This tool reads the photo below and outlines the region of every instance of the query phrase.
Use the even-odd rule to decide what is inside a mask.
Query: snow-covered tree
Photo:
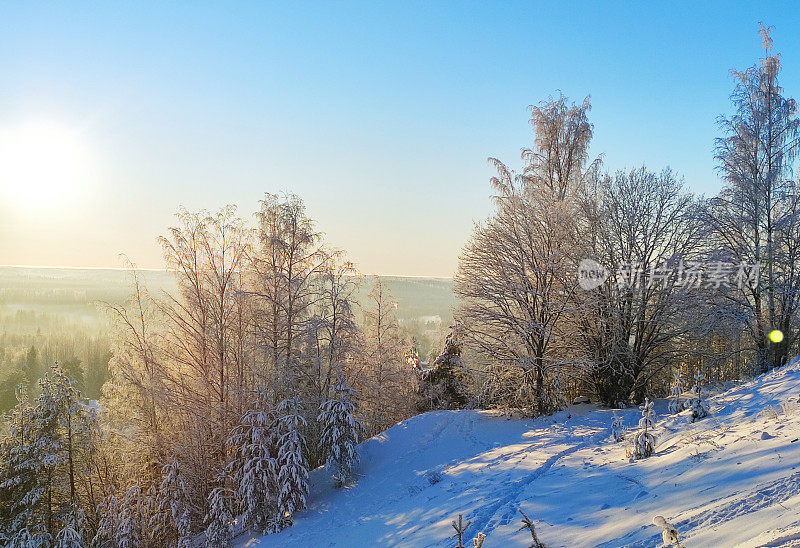
[[[10,539],[7,544],[3,544],[4,548],[51,548],[53,536],[37,527],[32,530],[24,526],[21,530],[11,532]]]
[[[227,442],[235,451],[233,471],[238,497],[242,507],[241,518],[245,527],[258,534],[266,534],[280,530],[280,517],[278,510],[279,465],[276,457],[277,433],[275,413],[269,410],[265,395],[262,394],[250,409],[243,416]]]
[[[800,248],[796,245],[800,232],[800,188],[793,178],[800,149],[800,124],[797,101],[786,95],[780,83],[781,58],[774,50],[770,29],[762,25],[760,30],[764,54],[758,63],[742,71],[732,71],[736,83],[732,96],[733,114],[719,118],[723,136],[716,140],[716,157],[725,184],[718,195],[710,200],[705,222],[714,236],[710,244],[718,250],[720,259],[735,264],[760,265],[745,283],[735,285],[720,295],[728,311],[728,322],[738,318],[744,325],[745,347],[756,346],[756,372],[763,372],[787,362],[795,344],[798,332],[797,315],[800,308],[800,271],[796,266],[800,259]],[[785,337],[778,343],[772,343],[767,336],[771,329],[780,329]]]
[[[0,441],[0,500],[9,502],[0,505],[0,540],[9,541],[15,537],[27,538],[32,534],[29,528],[34,525],[34,514],[40,502],[43,491],[39,475],[41,468],[36,449],[32,443],[35,439],[36,425],[34,410],[29,404],[25,388],[22,384],[17,391],[18,404],[11,411],[8,418],[8,433]]]
[[[116,545],[121,523],[121,511],[119,502],[115,494],[111,494],[99,504],[98,513],[100,517],[95,535],[92,541],[93,546],[103,547]]]
[[[119,513],[119,521],[116,528],[116,544],[118,548],[138,548],[144,544],[144,534],[147,532],[143,530],[146,523],[145,516],[143,495],[139,485],[134,485],[127,490],[120,506]]]
[[[655,416],[653,408],[653,402],[646,397],[644,403],[639,407],[641,411],[642,415],[638,425],[639,429],[634,438],[633,457],[636,459],[641,459],[649,457],[654,453],[655,445],[655,437],[652,433]]]
[[[87,544],[85,540],[85,517],[82,511],[76,508],[71,508],[68,514],[70,519],[63,519],[64,524],[62,528],[56,536],[56,540],[54,548],[86,548]]]
[[[231,544],[234,532],[235,518],[233,508],[233,503],[234,493],[231,489],[221,486],[213,489],[210,494],[208,502],[209,506],[208,512],[205,518],[206,527],[205,532],[206,544],[208,548],[228,548]]]
[[[684,393],[683,386],[684,381],[680,375],[680,373],[675,373],[674,376],[675,384],[671,391],[671,396],[669,404],[669,411],[674,414],[678,413],[684,409],[684,403],[682,399],[683,391]]]
[[[703,418],[707,416],[709,411],[707,403],[702,398],[702,388],[701,383],[705,380],[705,376],[700,371],[694,376],[695,384],[692,389],[693,398],[688,402],[688,407],[692,412],[692,422]]]
[[[419,375],[419,395],[420,399],[417,405],[418,410],[425,411],[436,409],[456,409],[461,408],[465,405],[467,400],[465,387],[463,381],[463,365],[461,357],[462,345],[457,339],[456,329],[454,327],[446,338],[444,349],[428,369],[420,370]]]
[[[532,537],[532,541],[531,548],[545,548],[537,536],[534,522],[520,509],[517,510],[523,515],[522,521],[522,525],[519,530],[520,531],[528,529]]]
[[[88,422],[86,409],[69,379],[56,365],[52,367],[39,382],[39,394],[30,406],[24,391],[20,390],[18,404],[11,413],[8,433],[0,442],[0,455],[2,462],[0,473],[0,501],[7,500],[11,502],[4,512],[5,505],[0,504],[0,528],[11,537],[29,535],[33,538],[54,538],[66,527],[65,538],[70,537],[72,532],[83,536],[83,514],[78,486],[82,451],[81,446]]]
[[[597,288],[580,294],[583,301],[576,315],[585,358],[589,364],[587,377],[599,400],[610,406],[623,402],[641,402],[648,382],[657,371],[670,365],[687,334],[694,332],[697,304],[685,290],[685,280],[671,273],[678,270],[677,260],[694,261],[700,251],[702,231],[697,218],[699,202],[687,192],[680,177],[668,168],[658,172],[643,167],[600,178],[586,207],[592,234],[592,254],[608,272],[608,280]],[[641,328],[644,317],[648,328]]]
[[[613,439],[614,437],[615,442],[619,442],[625,439],[626,429],[622,417],[615,414],[611,424],[611,428]]]
[[[291,517],[295,511],[305,508],[308,491],[308,469],[304,455],[305,443],[302,430],[307,424],[301,413],[302,407],[298,397],[294,396],[281,402],[277,407],[279,436],[278,441],[277,459],[279,468],[278,477],[279,490],[278,497],[278,512],[287,525],[291,525]]]
[[[680,543],[677,529],[662,516],[658,515],[653,518],[653,524],[662,528],[662,536],[663,546],[666,547],[683,548],[683,545]]]
[[[466,548],[463,544],[463,537],[466,530],[470,525],[471,521],[464,523],[462,514],[459,514],[457,523],[454,519],[451,523],[451,526],[456,530],[455,536],[458,540],[456,548]]]
[[[359,359],[364,365],[353,378],[358,390],[360,412],[369,435],[374,435],[407,418],[413,414],[413,392],[415,381],[413,370],[406,361],[407,342],[401,329],[395,312],[397,304],[380,278],[376,276],[372,290],[367,297],[368,304],[364,311],[363,343]]]
[[[317,420],[322,426],[321,442],[327,454],[326,468],[330,471],[336,485],[341,486],[353,479],[358,461],[358,455],[355,449],[361,436],[364,432],[364,428],[360,421],[354,416],[355,408],[352,399],[355,391],[341,374],[334,389],[335,398],[322,404]]]
[[[182,474],[179,462],[174,458],[162,468],[163,479],[155,499],[157,511],[150,521],[150,526],[153,531],[153,536],[164,542],[175,543],[177,548],[187,548],[191,545],[192,526],[189,495],[188,497],[185,478]]]

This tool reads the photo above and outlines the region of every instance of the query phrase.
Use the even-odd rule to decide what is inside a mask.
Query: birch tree
[[[719,123],[724,135],[716,140],[716,156],[725,185],[719,195],[710,201],[706,220],[715,234],[714,243],[731,262],[761,265],[757,280],[725,296],[732,317],[741,317],[756,350],[758,372],[786,363],[790,347],[797,339],[797,316],[800,276],[795,265],[800,258],[797,238],[800,233],[800,201],[797,183],[792,180],[792,168],[798,152],[800,124],[795,100],[785,96],[779,82],[781,59],[774,51],[769,29],[762,25],[760,31],[765,55],[758,64],[743,71],[731,71],[737,83],[731,96],[734,114],[720,117]],[[774,328],[784,332],[784,340],[778,344],[770,344],[766,334]]]

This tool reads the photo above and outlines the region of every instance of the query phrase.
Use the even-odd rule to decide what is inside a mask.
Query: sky
[[[731,68],[744,69],[762,57],[758,21],[774,26],[773,41],[784,62],[783,85],[788,95],[800,95],[800,7],[785,3],[687,2],[639,3],[481,2],[334,2],[301,3],[63,3],[3,2],[0,20],[0,148],[0,245],[0,264],[121,267],[123,253],[142,268],[164,266],[157,237],[173,224],[177,208],[213,210],[232,203],[249,219],[265,192],[299,194],[331,245],[345,250],[363,273],[451,277],[473,226],[491,212],[488,156],[521,168],[520,150],[533,142],[527,107],[560,92],[577,101],[591,95],[592,156],[603,155],[608,170],[673,167],[696,194],[714,194],[720,186],[712,154],[718,116],[730,111]]]

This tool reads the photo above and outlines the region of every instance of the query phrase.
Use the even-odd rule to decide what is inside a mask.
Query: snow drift
[[[508,419],[486,411],[429,412],[399,424],[358,446],[361,459],[357,484],[337,490],[325,470],[314,470],[308,509],[296,515],[295,525],[280,533],[255,539],[238,538],[240,546],[391,546],[454,547],[450,522],[460,514],[471,521],[464,542],[482,532],[488,535],[483,547],[529,546],[530,534],[519,530],[519,507],[534,520],[539,538],[548,546],[660,546],[662,529],[652,523],[655,516],[662,516],[677,529],[685,546],[800,546],[800,362],[795,362],[709,398],[710,416],[691,424],[689,411],[669,416],[666,401],[656,402],[656,452],[652,457],[632,463],[626,456],[626,441],[615,443],[610,429],[615,413],[629,429],[629,440],[641,415],[637,408],[613,411],[586,404],[575,405],[554,415],[533,420]]]

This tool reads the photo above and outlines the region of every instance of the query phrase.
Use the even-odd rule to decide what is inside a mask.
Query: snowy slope
[[[536,521],[539,538],[549,546],[660,546],[660,530],[650,523],[659,513],[676,525],[687,546],[800,546],[800,363],[796,362],[710,398],[712,416],[691,425],[687,415],[666,416],[666,402],[657,403],[657,454],[650,459],[632,463],[625,457],[625,445],[609,439],[613,411],[589,405],[574,406],[553,416],[531,420],[507,419],[483,411],[431,412],[403,422],[360,445],[362,477],[351,488],[334,490],[324,470],[313,471],[310,508],[298,514],[295,525],[277,535],[239,541],[246,546],[390,546],[453,547],[451,520],[461,513],[472,522],[465,543],[481,530],[488,535],[484,547],[528,546],[530,537],[519,531],[519,507]],[[639,409],[617,411],[632,428],[638,421]]]

